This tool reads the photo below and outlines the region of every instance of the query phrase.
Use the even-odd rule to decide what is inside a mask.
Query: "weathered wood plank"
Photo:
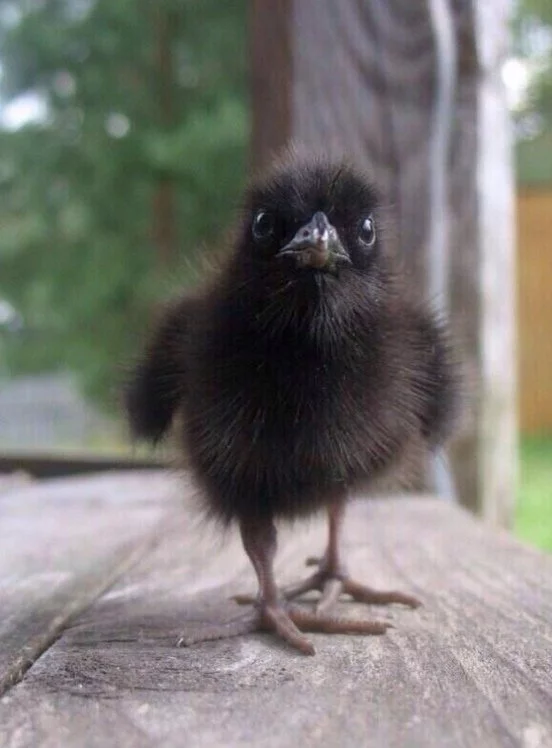
[[[173,646],[178,635],[233,617],[238,610],[228,595],[253,587],[253,573],[235,537],[221,547],[184,511],[175,519],[160,544],[69,626],[0,704],[5,746],[175,746],[360,746],[546,746],[552,744],[552,559],[521,546],[505,534],[494,534],[459,509],[436,500],[408,498],[355,503],[348,517],[347,542],[350,564],[356,575],[379,586],[393,586],[414,592],[426,603],[419,611],[371,609],[374,616],[391,618],[396,627],[385,636],[373,638],[313,635],[317,656],[305,658],[262,634],[178,649]],[[278,563],[279,580],[290,581],[303,571],[303,557],[320,549],[325,535],[321,521],[283,533]],[[342,608],[361,615],[362,606],[343,603]]]
[[[134,476],[130,474],[101,476],[88,479],[62,480],[32,484],[0,494],[0,693],[17,681],[29,666],[58,635],[71,617],[81,612],[151,546],[160,532],[159,525],[171,502],[162,500],[168,495],[170,482],[153,472]]]
[[[85,452],[60,453],[55,451],[49,452],[42,452],[26,450],[9,450],[3,449],[0,455],[0,474],[8,474],[21,471],[37,478],[50,478],[102,472],[110,470],[119,471],[136,469],[145,470],[167,467],[167,461],[153,456],[140,459],[129,455],[112,456]]]
[[[32,476],[19,469],[18,470],[6,472],[0,471],[0,494],[11,492],[14,490],[32,482]]]

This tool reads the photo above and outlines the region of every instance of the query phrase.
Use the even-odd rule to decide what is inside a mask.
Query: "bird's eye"
[[[252,228],[253,239],[260,241],[268,239],[273,235],[275,228],[275,220],[272,214],[261,209],[256,215],[253,221]]]
[[[368,247],[372,247],[374,245],[376,238],[376,233],[374,221],[372,216],[368,216],[363,222],[360,228],[359,233],[359,238],[362,243],[363,244]]]

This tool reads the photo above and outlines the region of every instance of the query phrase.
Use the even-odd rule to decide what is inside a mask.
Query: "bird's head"
[[[371,184],[351,167],[343,163],[328,163],[316,158],[299,161],[289,161],[278,166],[264,178],[253,184],[247,195],[239,252],[265,268],[277,268],[285,275],[339,275],[343,272],[367,272],[376,262],[379,252],[378,222],[376,216],[377,202],[376,193]]]

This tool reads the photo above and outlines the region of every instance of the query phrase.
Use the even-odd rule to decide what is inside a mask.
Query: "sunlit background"
[[[196,277],[199,258],[222,244],[246,176],[249,116],[245,1],[188,0],[160,18],[146,2],[136,14],[136,0],[1,0],[0,9],[0,451],[124,453],[130,451],[119,415],[118,394],[125,368],[141,338],[157,301]],[[502,70],[511,109],[516,141],[518,245],[519,420],[522,437],[517,529],[522,537],[552,550],[552,237],[552,0],[526,0],[518,6],[512,26],[512,51]]]

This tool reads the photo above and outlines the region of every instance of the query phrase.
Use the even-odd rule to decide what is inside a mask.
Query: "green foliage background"
[[[4,103],[31,92],[47,104],[46,119],[14,131],[0,130],[0,297],[9,300],[24,316],[25,328],[20,334],[3,335],[5,362],[11,372],[65,368],[76,372],[85,391],[104,405],[111,402],[119,368],[128,359],[149,318],[156,299],[167,293],[172,285],[186,281],[186,259],[211,248],[227,227],[244,179],[248,123],[246,95],[246,2],[239,0],[225,3],[207,0],[0,0],[1,83]],[[170,252],[159,245],[155,225],[168,217],[156,215],[156,195],[165,184],[173,202]]]
[[[532,185],[548,185],[552,183],[552,0],[520,0],[516,3],[513,21],[513,53],[519,58],[528,62],[531,70],[531,78],[528,92],[523,103],[514,114],[514,120],[519,134],[526,130],[528,123],[533,133],[528,137],[522,136],[518,138],[516,155],[518,180],[521,184]]]
[[[4,104],[30,93],[46,104],[46,118],[15,131],[0,129],[0,298],[8,299],[23,316],[26,325],[20,334],[0,333],[0,371],[21,372],[66,369],[76,372],[86,394],[109,406],[121,364],[129,360],[157,299],[166,296],[175,285],[185,283],[190,272],[187,260],[214,247],[224,235],[243,184],[249,125],[246,72],[246,0],[0,0],[1,96]],[[538,136],[518,141],[518,173],[523,183],[552,182],[552,44],[552,0],[521,0],[513,22],[515,54],[537,62],[529,96],[515,116],[518,124],[537,113],[540,125]],[[168,218],[159,215],[158,195],[164,184],[171,194],[172,210],[169,250],[160,243],[157,226]]]
[[[535,436],[522,438],[520,454],[520,484],[516,512],[515,528],[519,537],[543,550],[552,551],[552,502],[551,497],[552,475],[552,436]]]

